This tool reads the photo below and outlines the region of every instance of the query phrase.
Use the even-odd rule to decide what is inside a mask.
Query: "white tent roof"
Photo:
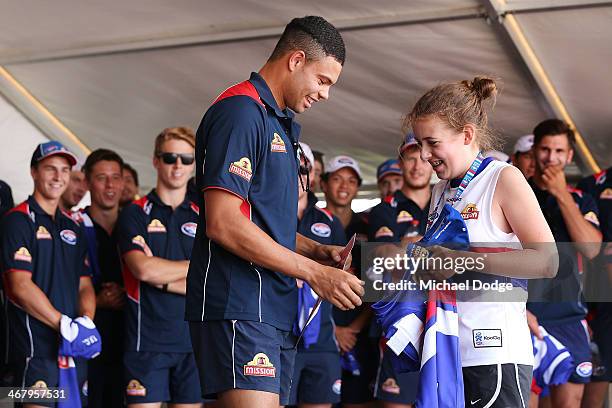
[[[219,92],[261,68],[284,26],[292,17],[313,14],[324,16],[342,30],[347,47],[347,61],[339,82],[332,90],[331,99],[298,118],[303,127],[302,139],[327,154],[349,153],[360,160],[368,182],[373,184],[375,166],[394,153],[401,136],[401,118],[424,90],[442,81],[472,78],[477,74],[492,74],[504,84],[491,123],[507,140],[506,151],[519,135],[530,133],[536,123],[553,115],[573,121],[587,143],[579,148],[583,173],[612,165],[609,137],[612,129],[612,78],[607,71],[612,64],[612,2],[593,0],[486,0],[356,1],[268,2],[260,0],[212,1],[183,0],[175,3],[159,0],[135,0],[128,2],[96,2],[8,0],[0,16],[0,66],[0,91],[38,131],[34,137],[31,125],[2,123],[2,140],[14,141],[1,153],[0,174],[18,192],[29,190],[27,164],[32,149],[43,135],[61,140],[83,157],[89,149],[104,147],[115,149],[138,169],[145,188],[154,183],[151,161],[153,138],[164,126],[187,125],[196,128],[205,109]]]

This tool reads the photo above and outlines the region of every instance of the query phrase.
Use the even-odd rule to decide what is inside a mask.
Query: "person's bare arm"
[[[282,246],[277,243],[256,225],[242,214],[240,207],[243,201],[240,197],[223,190],[213,188],[205,190],[206,210],[206,235],[215,243],[238,256],[248,261],[271,270],[277,271],[291,277],[298,278],[308,282],[318,295],[344,310],[353,308],[361,303],[360,296],[364,293],[361,281],[351,274],[328,266],[322,265]],[[310,244],[300,238],[302,249]]]
[[[174,261],[152,256],[148,256],[142,252],[135,249],[124,254],[123,258],[132,273],[136,279],[154,285],[159,285],[168,284],[186,278],[189,266],[189,261]]]
[[[6,276],[6,290],[10,297],[27,313],[58,332],[61,318],[61,314],[51,303],[46,295],[31,279],[31,273],[24,271],[16,271],[12,270],[3,272]]]
[[[96,297],[94,288],[92,282],[91,278],[87,276],[81,276],[79,283],[79,296],[78,300],[79,306],[79,316],[87,316],[93,320],[94,318],[96,307]]]
[[[181,295],[185,296],[186,294],[186,279],[179,279],[179,280],[172,282],[168,283],[166,289],[165,289],[167,292]],[[162,290],[164,289],[164,285],[155,285],[158,289]]]

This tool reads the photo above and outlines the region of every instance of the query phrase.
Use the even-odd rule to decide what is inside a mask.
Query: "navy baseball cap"
[[[37,146],[33,153],[31,160],[31,167],[33,167],[39,162],[49,157],[56,155],[60,155],[65,157],[69,161],[70,166],[74,166],[77,162],[77,157],[58,141],[48,141],[50,142],[41,143]]]
[[[400,146],[399,151],[400,154],[406,149],[412,146],[416,146],[419,144],[418,143],[415,137],[414,133],[410,132],[408,133],[407,133],[404,139],[404,140]]]
[[[402,175],[402,171],[400,167],[398,159],[388,159],[377,167],[377,181],[380,182],[382,178],[386,176],[391,174]]]

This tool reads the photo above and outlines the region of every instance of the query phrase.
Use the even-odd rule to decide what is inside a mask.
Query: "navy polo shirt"
[[[117,227],[117,234],[120,251],[122,256],[131,251],[139,251],[160,258],[176,261],[189,260],[191,253],[197,227],[199,209],[197,205],[187,199],[175,209],[163,203],[153,189],[149,194],[126,207],[121,211]],[[185,297],[178,294],[164,292],[160,289],[138,280],[124,263],[123,278],[128,299],[126,311],[126,351],[171,352],[191,352],[192,348],[187,324],[184,320],[185,306]]]
[[[427,223],[429,203],[423,210],[412,200],[404,195],[401,190],[397,190],[396,192],[388,196],[379,204],[370,211],[368,233],[368,240],[371,242],[399,242],[404,236],[411,236],[424,235]]]
[[[332,214],[329,210],[320,208],[316,206],[317,199],[313,192],[308,192],[308,205],[303,214],[302,219],[298,221],[298,232],[304,236],[324,245],[335,245],[342,246],[346,244],[346,239],[343,227],[339,219]],[[298,347],[301,352],[331,351],[336,352],[338,350],[334,336],[334,327],[332,319],[332,306],[328,301],[323,301],[320,306],[321,322],[319,335],[317,343],[313,344],[308,348],[303,348],[303,342],[300,342]]]
[[[196,179],[199,190],[222,189],[242,199],[241,212],[279,244],[291,250],[295,250],[297,223],[298,180],[297,143],[300,128],[290,110],[281,111],[276,103],[268,86],[260,75],[253,73],[249,80],[233,86],[221,94],[206,113],[197,131],[196,148]],[[290,331],[297,312],[297,293],[295,279],[251,263],[226,250],[206,236],[206,215],[202,210],[188,276],[186,319],[192,321],[232,319],[264,322],[284,331]]]
[[[604,242],[608,242],[612,241],[612,167],[585,178],[580,181],[577,188],[592,196],[597,200],[597,204],[599,211],[599,218]]]
[[[73,318],[77,317],[78,309],[79,278],[90,275],[86,253],[87,248],[82,229],[70,213],[58,209],[53,218],[40,207],[31,195],[27,200],[11,210],[4,216],[0,234],[2,253],[1,263],[3,274],[14,273],[30,273],[34,284],[42,290],[53,306],[61,313]],[[9,300],[7,307],[9,328],[10,357],[18,359],[29,357],[56,359],[58,354],[58,332],[27,313],[11,300],[11,289],[4,284]]]
[[[529,183],[535,194],[541,209],[557,243],[564,243],[558,246],[559,264],[557,275],[554,279],[529,280],[529,287],[532,297],[535,292],[539,299],[544,295],[548,302],[531,302],[526,306],[538,319],[542,324],[555,325],[564,324],[584,319],[586,315],[586,307],[583,302],[581,276],[581,255],[568,243],[572,242],[556,198],[547,191],[540,189],[531,178]],[[567,186],[583,217],[599,229],[598,210],[594,198],[580,190]]]

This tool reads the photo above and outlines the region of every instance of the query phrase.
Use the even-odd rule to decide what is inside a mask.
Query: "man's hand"
[[[114,282],[106,282],[102,284],[101,289],[96,297],[96,301],[97,307],[114,310],[120,310],[124,307],[125,303],[125,290],[121,286]]]
[[[544,184],[546,190],[555,197],[557,198],[564,194],[568,194],[567,188],[567,184],[564,172],[562,166],[552,165],[545,168],[542,175],[542,180]]]
[[[339,269],[323,265],[317,264],[313,272],[312,276],[308,282],[311,287],[319,296],[328,301],[341,310],[347,310],[352,309],[362,304],[361,297],[364,293],[363,282],[353,275]]]
[[[357,334],[360,332],[350,326],[335,326],[335,336],[341,351],[343,352],[347,352],[354,348],[356,344],[357,340]]]
[[[536,316],[529,311],[528,310],[526,311],[527,317],[527,323],[530,330],[532,334],[536,336],[539,340],[543,339],[542,333],[541,335],[539,328],[539,323]]]
[[[425,259],[419,263],[419,267],[415,272],[413,278],[416,282],[423,281],[443,281],[451,277],[456,273],[453,267],[456,262],[445,262],[447,259],[461,256],[459,251],[455,251],[439,246],[432,246],[426,248],[429,253],[428,258],[433,258],[428,261]],[[433,261],[437,258],[441,258],[441,261]]]
[[[341,260],[341,252],[344,248],[340,246],[328,245],[318,245],[315,250],[312,259],[324,265],[333,266],[337,265]],[[347,266],[345,270],[348,270],[351,264],[352,260],[351,254],[349,254],[346,263]]]

